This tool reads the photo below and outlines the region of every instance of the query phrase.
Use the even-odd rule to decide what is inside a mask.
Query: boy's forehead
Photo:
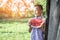
[[[38,9],[42,9],[38,6],[35,6],[34,8],[35,10]]]
[[[39,7],[37,6],[34,7],[35,9]]]

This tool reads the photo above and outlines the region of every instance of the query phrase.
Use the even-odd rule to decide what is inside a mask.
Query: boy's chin
[[[38,16],[42,16],[40,15],[35,15]]]

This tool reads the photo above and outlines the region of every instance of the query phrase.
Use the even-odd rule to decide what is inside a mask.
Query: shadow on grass
[[[14,33],[25,34],[30,33],[28,32],[11,32],[13,31],[9,32],[3,31],[4,32],[0,32],[1,33]]]
[[[0,23],[4,24],[7,23],[16,23],[14,22],[19,23],[27,23],[29,19],[30,18],[24,18],[26,19],[18,20],[0,20]]]

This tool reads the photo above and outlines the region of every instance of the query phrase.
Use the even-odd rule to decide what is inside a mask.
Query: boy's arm
[[[29,27],[28,31],[31,32],[32,29],[30,24]]]
[[[42,27],[41,27],[43,32],[45,32],[45,24],[47,23],[44,23]]]
[[[28,22],[28,26],[29,26],[28,30],[30,33],[32,29],[30,19]]]

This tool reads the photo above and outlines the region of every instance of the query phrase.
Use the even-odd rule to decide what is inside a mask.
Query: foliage
[[[25,17],[30,17],[34,15],[32,11],[33,7],[33,5],[30,1],[20,0],[2,0],[4,1],[0,0],[0,5],[1,3],[0,8],[0,18],[16,18],[14,19],[19,18],[25,18],[23,17],[27,18]],[[37,0],[33,3],[36,4],[41,4],[42,5],[44,10],[43,9],[45,15],[46,10],[46,0]]]

